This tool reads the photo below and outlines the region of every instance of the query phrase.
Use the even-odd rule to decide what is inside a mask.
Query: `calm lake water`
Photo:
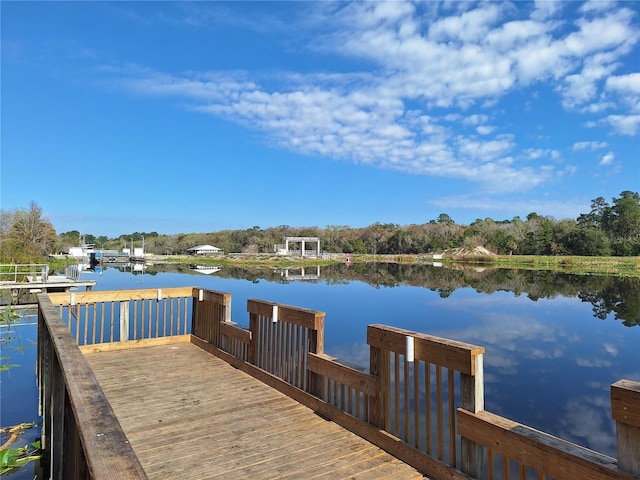
[[[366,341],[366,326],[376,322],[485,346],[485,409],[609,455],[615,456],[615,430],[610,411],[610,385],[622,378],[640,381],[640,279],[571,275],[512,270],[461,271],[425,266],[354,264],[317,268],[282,270],[225,267],[211,274],[197,273],[184,266],[148,268],[142,273],[108,268],[99,273],[84,273],[84,278],[97,280],[96,290],[151,288],[194,286],[232,293],[232,321],[247,326],[246,302],[250,297],[325,311],[325,352],[357,365],[368,365],[369,351]],[[2,425],[32,420],[38,414],[34,372],[35,352],[35,328],[26,326],[20,332],[21,340],[28,348],[10,355],[20,355],[21,369],[2,372]]]

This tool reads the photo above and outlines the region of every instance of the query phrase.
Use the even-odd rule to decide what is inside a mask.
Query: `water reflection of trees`
[[[435,267],[423,265],[365,263],[355,263],[349,266],[339,264],[322,267],[320,280],[306,280],[310,282],[337,285],[355,281],[364,282],[377,288],[402,286],[403,285],[421,287],[437,292],[444,299],[460,288],[470,287],[480,293],[491,294],[499,291],[510,292],[517,296],[525,295],[532,301],[560,296],[575,297],[592,304],[594,317],[605,320],[611,313],[626,326],[640,326],[640,279],[605,276],[567,274],[547,271],[481,268],[455,269]],[[224,266],[215,276],[226,278],[243,279],[254,282],[265,281],[284,283],[291,282],[277,269],[262,267],[244,267]],[[174,271],[178,273],[193,273],[186,265],[156,266],[163,271]]]

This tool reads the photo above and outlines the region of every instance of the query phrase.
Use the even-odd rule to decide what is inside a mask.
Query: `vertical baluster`
[[[84,336],[83,334],[83,345],[87,345],[88,341],[88,334],[90,321],[89,316],[89,304],[85,302],[84,306],[83,325]]]
[[[110,320],[109,318],[110,326],[110,336],[109,341],[114,343],[115,339],[114,333],[115,331],[115,301],[111,301],[110,304]]]
[[[75,308],[75,314],[74,316],[76,321],[75,324],[76,333],[75,337],[76,339],[76,343],[79,344],[80,338],[80,305],[76,303]]]
[[[400,411],[399,407],[400,403],[400,394],[399,363],[399,353],[394,352],[394,432],[393,432],[396,436],[400,437]]]
[[[525,465],[521,464],[519,466],[519,479],[522,480],[526,480],[526,469]]]
[[[104,343],[105,318],[105,304],[103,301],[100,305],[100,332],[99,341],[100,343]]]
[[[406,354],[403,357],[403,380],[402,382],[404,386],[404,434],[402,437],[406,443],[410,443],[410,407],[411,385],[409,373],[409,367],[410,367]]]
[[[92,307],[92,344],[93,344],[97,343],[98,339],[97,330],[97,303],[94,303]]]
[[[277,322],[278,338],[278,342],[276,347],[277,361],[277,371],[276,375],[281,378],[284,378],[284,350],[285,336],[286,322]]]
[[[488,480],[494,480],[494,454],[492,449],[488,448],[487,451],[487,472]]]
[[[160,298],[158,298],[155,303],[155,336],[157,337],[161,336],[159,334],[159,314]]]
[[[303,384],[304,374],[302,366],[302,350],[303,337],[302,326],[298,325],[296,327],[296,373],[297,371],[296,380],[296,386],[299,387]]]
[[[426,441],[426,453],[431,455],[432,451],[432,424],[431,419],[432,415],[431,408],[432,387],[431,386],[431,364],[425,361],[425,370],[424,374],[425,390],[425,419]]]
[[[188,331],[188,309],[187,298],[182,296],[181,300],[183,307],[182,312],[183,310],[183,323],[182,321],[183,328],[182,335],[186,335]]]
[[[145,333],[146,307],[146,301],[147,300],[143,299],[139,302],[141,302],[141,321],[140,338],[143,339],[145,338]]]
[[[444,438],[443,431],[443,403],[442,380],[442,368],[440,365],[436,365],[436,383],[437,405],[437,429],[438,451],[438,459],[443,461]]]
[[[420,394],[420,360],[415,359],[413,365],[413,391],[414,399],[413,403],[414,413],[414,448],[420,450],[420,439],[421,435],[420,422],[420,404],[419,400]]]
[[[170,320],[169,328],[170,336],[174,336],[174,303],[173,298],[168,298],[167,300],[169,303],[169,322]]]
[[[456,409],[455,400],[455,390],[454,371],[452,368],[448,368],[448,398],[449,420],[449,438],[450,460],[450,465],[455,467],[457,459],[456,444],[456,420],[455,413]]]

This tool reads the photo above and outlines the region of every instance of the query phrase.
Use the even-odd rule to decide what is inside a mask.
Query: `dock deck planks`
[[[351,479],[423,479],[419,472],[365,440],[335,424],[322,418],[306,407],[190,343],[185,343],[86,353],[87,358],[141,463],[150,479]]]

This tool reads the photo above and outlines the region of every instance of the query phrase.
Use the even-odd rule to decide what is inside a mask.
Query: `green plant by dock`
[[[36,441],[22,447],[10,448],[20,437],[23,432],[34,427],[35,423],[23,423],[18,425],[0,429],[0,434],[7,439],[0,447],[0,476],[11,473],[33,461],[39,460],[41,455],[41,446],[40,441]]]

